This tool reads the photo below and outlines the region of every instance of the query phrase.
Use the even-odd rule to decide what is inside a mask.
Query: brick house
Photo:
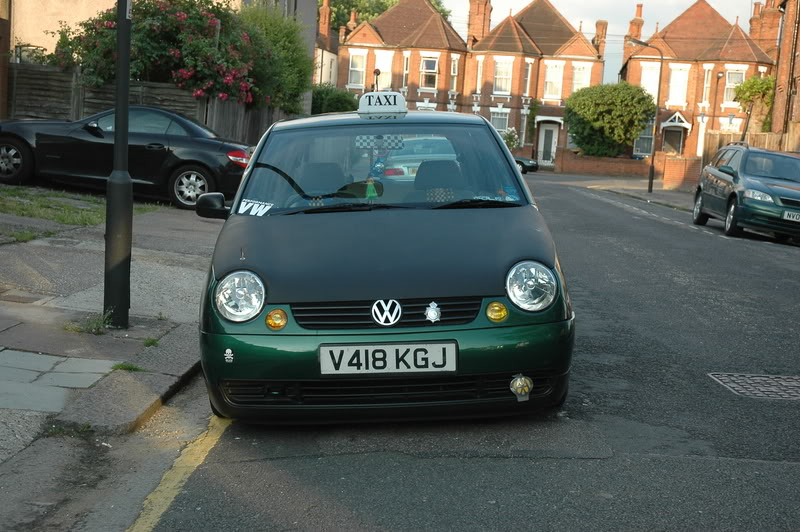
[[[654,141],[658,157],[673,156],[685,159],[681,164],[690,173],[698,173],[703,154],[706,130],[715,130],[742,133],[747,124],[747,113],[733,100],[736,87],[752,76],[767,76],[774,67],[773,59],[737,23],[731,24],[705,0],[698,0],[669,24],[647,40],[651,47],[625,46],[620,78],[645,88],[655,99],[660,85],[655,139],[652,138],[652,125],[647,128],[635,143],[633,153],[639,156],[649,156]],[[638,4],[626,38],[641,40],[643,4]],[[766,44],[777,37],[777,27],[773,30],[766,25],[760,28],[758,41]],[[767,36],[767,30],[775,32],[774,37]],[[663,53],[662,61],[657,50]]]
[[[427,0],[402,0],[369,23],[365,22],[353,27],[347,36],[340,30],[338,85],[360,95],[374,87],[378,90],[397,90],[406,95],[410,109],[447,111],[482,114],[500,131],[514,126],[529,151],[535,148],[542,166],[553,166],[557,148],[567,146],[568,138],[563,122],[564,102],[575,90],[602,83],[607,22],[599,20],[594,41],[590,41],[572,27],[548,0],[535,0],[514,16],[509,16],[490,32],[491,0],[470,0],[467,43],[463,40]],[[529,117],[531,103],[536,98],[542,103],[535,117]],[[528,120],[534,120],[537,125],[535,136],[527,135]],[[376,68],[381,72],[376,82],[373,73]]]
[[[312,78],[313,84],[329,84],[336,85],[338,74],[338,51],[339,41],[338,34],[331,32],[331,18],[332,10],[330,6],[330,0],[323,0],[323,4],[319,9],[319,22],[317,35],[314,52],[314,70]]]
[[[791,150],[800,150],[800,143],[798,139],[800,116],[800,107],[797,102],[798,79],[800,79],[800,65],[797,64],[796,57],[800,46],[798,34],[800,30],[800,2],[796,0],[768,0],[763,10],[754,10],[754,19],[763,18],[765,13],[774,13],[779,19],[778,26],[780,30],[777,40],[777,51],[776,86],[772,117],[772,131],[778,133],[789,133],[788,138],[784,145],[784,149]]]

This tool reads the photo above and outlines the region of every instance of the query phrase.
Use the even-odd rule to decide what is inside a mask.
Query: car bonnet
[[[550,233],[536,207],[526,205],[514,208],[431,210],[425,209],[263,216],[234,215],[226,223],[218,239],[213,258],[214,273],[217,279],[235,270],[251,270],[265,281],[268,303],[288,303],[366,300],[384,298],[452,297],[459,296],[502,296],[505,292],[505,280],[510,267],[522,260],[536,260],[552,268],[555,263],[555,249]]]

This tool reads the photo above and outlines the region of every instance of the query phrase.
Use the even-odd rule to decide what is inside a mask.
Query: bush
[[[329,84],[322,84],[313,86],[312,93],[312,106],[311,115],[317,114],[335,112],[343,112],[354,111],[358,108],[358,104],[353,94],[348,91],[341,89]]]
[[[651,96],[641,87],[622,82],[617,84],[601,85],[580,89],[566,100],[565,121],[573,140],[587,155],[614,157],[621,154],[633,143],[656,112],[656,106]]]
[[[519,147],[519,137],[514,127],[510,127],[503,132],[502,132],[501,136],[508,149],[512,151]]]

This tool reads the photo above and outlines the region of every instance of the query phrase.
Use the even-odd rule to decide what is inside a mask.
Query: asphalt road
[[[657,530],[796,530],[800,521],[800,430],[799,401],[738,396],[708,375],[712,373],[795,377],[793,390],[800,396],[796,317],[800,292],[800,248],[753,235],[735,239],[724,237],[720,221],[701,228],[691,226],[690,214],[603,191],[545,182],[546,177],[533,175],[530,181],[557,243],[576,311],[578,333],[569,400],[559,415],[481,421],[284,428],[230,424],[160,519],[155,530]],[[200,382],[194,383],[171,424],[188,425],[207,409]],[[86,509],[85,523],[103,523],[103,509]]]

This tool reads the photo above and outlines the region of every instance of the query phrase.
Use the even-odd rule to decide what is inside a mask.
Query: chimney
[[[608,22],[604,20],[598,20],[596,23],[596,32],[594,37],[592,43],[598,51],[598,57],[603,58],[605,50]]]
[[[778,39],[780,31],[782,15],[780,11],[775,5],[775,0],[766,0],[765,7],[761,10],[760,17],[760,26],[759,39],[757,43],[762,50],[775,61],[778,54]]]
[[[627,61],[632,53],[635,46],[631,45],[627,42],[629,37],[630,38],[641,40],[644,21],[642,17],[643,9],[643,4],[636,4],[636,16],[629,22],[629,30],[625,37],[625,42],[623,48],[623,64]]]
[[[339,43],[342,44],[345,42],[346,37],[347,33],[347,29],[346,26],[340,26],[339,29]]]
[[[349,31],[353,31],[358,25],[357,20],[357,13],[354,9],[353,11],[352,9],[350,19],[347,24],[347,27]]]
[[[319,24],[318,33],[327,39],[330,33],[331,13],[330,0],[323,0],[323,4],[319,9]]]
[[[491,14],[492,11],[491,0],[469,0],[469,6],[467,44],[470,49],[489,33]]]
[[[762,6],[761,2],[755,2],[753,6],[753,13],[750,19],[750,23],[749,34],[752,39],[758,44],[760,40],[761,26],[761,14]]]

